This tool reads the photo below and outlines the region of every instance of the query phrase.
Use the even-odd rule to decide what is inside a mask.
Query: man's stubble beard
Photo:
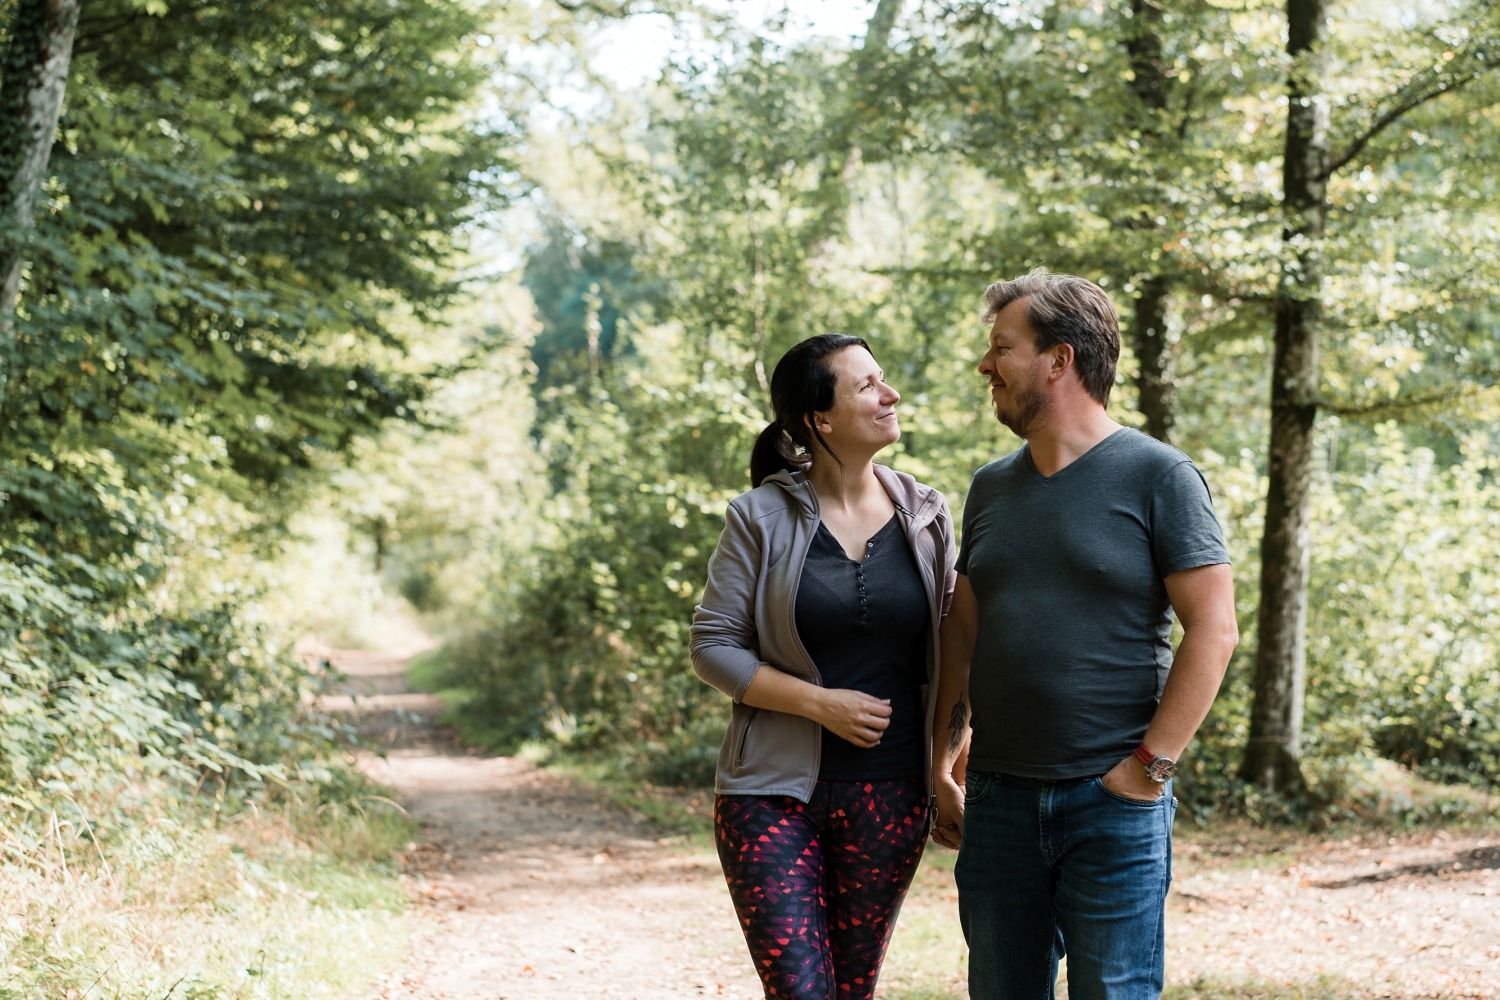
[[[1028,439],[1038,420],[1048,409],[1048,399],[1033,388],[1029,387],[1015,397],[1012,410],[1009,414],[997,401],[995,408],[996,418],[1017,436],[1024,440]]]

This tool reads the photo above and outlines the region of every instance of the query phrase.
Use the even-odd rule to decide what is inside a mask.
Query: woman
[[[716,770],[715,832],[718,852],[756,970],[768,998],[871,998],[898,910],[921,857],[929,816],[930,685],[938,661],[937,636],[955,582],[950,512],[941,493],[871,461],[901,435],[895,409],[898,399],[863,339],[827,333],[796,344],[777,364],[770,384],[775,421],[759,436],[750,458],[752,490],[732,500],[692,627],[691,658],[699,676],[732,699],[731,719]]]

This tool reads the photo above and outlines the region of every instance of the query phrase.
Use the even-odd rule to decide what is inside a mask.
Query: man
[[[1105,412],[1119,354],[1118,318],[1102,288],[1081,278],[1039,271],[987,288],[985,321],[993,325],[978,371],[987,378],[997,418],[1025,441],[1023,447],[977,471],[966,503],[956,591],[944,626],[933,759],[938,815],[933,838],[960,851],[956,869],[961,921],[970,950],[968,987],[975,1000],[1052,998],[1059,957],[1066,953],[1070,1000],[1156,998],[1164,986],[1164,911],[1170,868],[1174,767],[1212,703],[1238,638],[1228,557],[1205,482],[1186,455],[1112,420]],[[1169,642],[1173,611],[1185,633],[1174,655]],[[953,773],[966,744],[969,752],[963,788]]]

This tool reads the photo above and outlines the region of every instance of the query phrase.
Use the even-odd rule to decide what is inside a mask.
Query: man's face
[[[1036,350],[1034,335],[1026,318],[1026,298],[1008,303],[997,315],[989,335],[988,346],[978,365],[978,371],[987,379],[997,419],[1019,437],[1028,438],[1048,410],[1051,402],[1043,390],[1049,358]]]

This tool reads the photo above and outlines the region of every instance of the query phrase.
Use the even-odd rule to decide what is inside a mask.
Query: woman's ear
[[[810,415],[804,417],[804,421],[810,429],[815,430],[819,433],[824,433],[831,430],[831,425],[826,412],[815,412]]]

